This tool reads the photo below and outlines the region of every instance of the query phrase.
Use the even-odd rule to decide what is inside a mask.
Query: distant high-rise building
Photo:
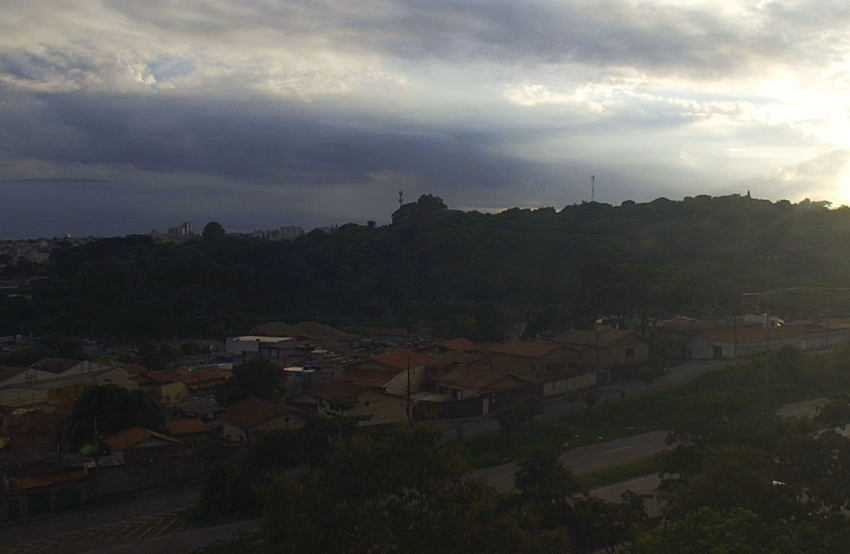
[[[187,221],[177,226],[168,228],[167,234],[169,235],[181,237],[187,237],[193,235],[193,230],[192,223]]]

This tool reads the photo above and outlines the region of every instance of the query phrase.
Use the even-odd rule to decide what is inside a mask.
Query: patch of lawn
[[[647,475],[658,474],[661,470],[661,464],[657,457],[652,456],[647,458],[626,464],[580,476],[579,480],[582,484],[583,488],[588,489],[600,487]]]
[[[662,391],[601,407],[578,414],[571,414],[536,422],[523,429],[515,431],[499,431],[459,440],[459,445],[473,469],[480,469],[526,458],[540,447],[567,449],[664,428],[669,418],[670,392]]]

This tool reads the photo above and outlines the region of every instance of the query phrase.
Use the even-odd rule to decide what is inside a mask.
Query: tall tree
[[[262,359],[254,359],[246,362],[234,368],[231,377],[225,382],[222,400],[224,404],[229,405],[252,396],[274,402],[278,401],[284,391],[283,376],[282,370],[272,360]]]
[[[165,430],[165,412],[148,394],[138,390],[128,391],[116,385],[104,385],[88,389],[75,403],[71,421],[71,443],[78,448],[86,445],[97,444],[100,437],[104,437],[131,427],[140,426],[159,431]]]
[[[211,221],[206,224],[203,229],[202,234],[202,238],[209,240],[219,239],[225,236],[226,234],[224,227],[216,221]]]

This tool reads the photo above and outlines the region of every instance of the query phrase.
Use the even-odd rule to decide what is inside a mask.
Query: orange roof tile
[[[149,379],[160,384],[166,384],[170,383],[181,382],[181,378],[179,374],[173,371],[147,371],[142,374]]]
[[[305,416],[304,412],[296,408],[264,400],[254,397],[249,397],[226,408],[226,412],[222,419],[226,422],[231,424],[241,429],[246,430],[286,414],[291,414]]]
[[[138,374],[144,372],[151,371],[147,367],[140,364],[134,363],[128,363],[123,365],[124,369],[131,375]]]
[[[530,358],[538,358],[549,354],[559,349],[568,349],[570,348],[559,344],[533,342],[527,341],[513,340],[502,344],[493,346],[490,351],[494,353],[511,355],[519,357]],[[580,355],[579,350],[575,354]]]
[[[466,366],[484,363],[487,360],[484,356],[461,351],[451,351],[451,350],[431,358],[425,364],[427,368],[440,369],[445,369],[454,366]]]
[[[174,444],[183,444],[178,439],[141,427],[133,427],[109,436],[103,439],[103,442],[113,450],[119,451],[131,448],[149,439],[154,438],[166,442]]]
[[[323,400],[345,400],[358,396],[369,388],[363,386],[351,383],[339,381],[335,381],[326,385],[308,390],[305,394]]]
[[[573,329],[557,336],[555,340],[559,343],[580,345],[583,346],[609,346],[618,342],[632,335],[639,336],[629,330],[623,329],[604,328],[598,331],[590,330]]]
[[[449,372],[444,376],[434,379],[437,384],[446,384],[461,387],[480,390],[508,390],[529,385],[531,381],[520,378],[510,373],[504,372],[494,371],[484,368],[459,368]]]
[[[449,340],[438,343],[437,346],[449,351],[453,351],[470,352],[478,349],[479,346],[465,338],[457,338]]]
[[[207,433],[209,429],[208,425],[199,419],[179,419],[168,421],[166,424],[167,429],[172,436]]]
[[[349,368],[334,376],[333,380],[339,382],[346,382],[370,388],[383,388],[401,372],[370,369]]]

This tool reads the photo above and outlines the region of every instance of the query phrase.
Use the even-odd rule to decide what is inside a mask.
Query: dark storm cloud
[[[102,203],[106,214],[124,213],[123,221],[155,219],[151,226],[174,225],[185,215],[202,222],[214,214],[250,230],[252,221],[309,224],[386,219],[398,188],[408,200],[429,192],[465,209],[560,206],[589,198],[589,174],[598,176],[597,199],[609,202],[746,190],[769,197],[807,190],[835,193],[850,185],[846,91],[850,85],[850,5],[832,2],[640,1],[480,1],[300,0],[249,2],[212,1],[200,6],[177,0],[109,2],[70,0],[60,6],[38,1],[6,5],[0,21],[0,201],[22,213],[50,200],[61,206],[67,193],[83,199],[77,209],[96,219],[87,202]],[[831,152],[838,152],[820,173],[812,162]],[[56,184],[55,176],[76,179]]]
[[[850,10],[843,4],[810,2],[787,7],[777,2],[746,6],[723,2],[698,4],[609,1],[592,2],[438,1],[431,2],[374,0],[354,3],[340,0],[323,2],[288,2],[245,5],[221,2],[200,16],[169,1],[125,4],[124,13],[134,22],[147,23],[170,32],[181,32],[236,40],[245,31],[254,30],[256,35],[275,38],[285,44],[302,40],[314,47],[327,46],[416,60],[435,58],[450,62],[516,64],[576,64],[629,67],[707,77],[753,70],[756,64],[782,57],[790,64],[805,57],[808,46],[830,39],[823,32],[832,28],[841,33],[850,20]]]
[[[432,182],[472,180],[497,185],[510,179],[523,169],[513,162],[487,152],[504,139],[497,128],[488,133],[449,128],[429,128],[389,119],[366,126],[326,115],[311,106],[278,102],[237,102],[209,99],[204,102],[173,96],[118,97],[75,93],[62,95],[34,95],[26,118],[56,132],[27,136],[23,133],[5,137],[5,149],[23,157],[92,165],[123,165],[153,172],[185,171],[273,183],[290,175],[320,184],[329,180],[368,181],[370,172],[385,171],[410,172]],[[20,130],[22,121],[14,126]]]

